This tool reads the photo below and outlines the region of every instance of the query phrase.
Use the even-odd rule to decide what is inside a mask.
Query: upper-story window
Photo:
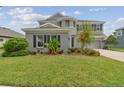
[[[93,30],[94,31],[96,31],[96,24],[92,24]]]
[[[117,32],[117,36],[122,36],[122,30],[121,30]]]
[[[104,30],[103,29],[103,24],[100,24],[100,31]]]
[[[93,31],[102,31],[103,29],[103,24],[92,24],[92,27]]]
[[[65,26],[68,27],[70,26],[69,21],[70,20],[65,20]]]
[[[96,31],[100,31],[100,25],[96,25]]]

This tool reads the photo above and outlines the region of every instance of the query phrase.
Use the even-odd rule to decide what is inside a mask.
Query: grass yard
[[[124,52],[124,48],[110,48],[110,50],[122,52]]]
[[[1,48],[0,49],[0,57],[1,55],[4,50]]]
[[[39,55],[35,56],[31,56],[15,57],[0,57],[0,85],[20,86],[65,86],[63,87],[70,86],[95,86],[124,86],[124,63],[107,58],[103,57],[98,57],[80,56],[68,55],[44,56]]]

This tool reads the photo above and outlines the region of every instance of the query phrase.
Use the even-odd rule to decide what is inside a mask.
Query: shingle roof
[[[9,37],[17,37],[24,38],[24,35],[20,33],[14,31],[10,29],[4,27],[0,27],[0,36]]]
[[[101,21],[95,20],[78,20],[78,22],[100,22],[105,23],[105,21]]]
[[[115,30],[116,31],[122,30],[123,32],[124,30],[123,31],[124,28],[124,27],[122,27]]]
[[[53,15],[46,19],[47,20],[54,20],[58,19],[62,17],[63,17],[65,16],[60,13],[57,13]]]

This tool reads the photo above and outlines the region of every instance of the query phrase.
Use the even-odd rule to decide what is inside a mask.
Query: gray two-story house
[[[115,47],[121,47],[119,48],[124,47],[124,28],[119,28],[115,30],[114,35],[117,39],[118,43]]]
[[[44,47],[45,44],[49,42],[52,38],[56,38],[60,43],[59,48],[67,52],[68,48],[79,48],[81,47],[80,42],[77,41],[77,34],[79,31],[80,25],[84,23],[85,22],[92,24],[93,31],[95,35],[95,41],[87,46],[87,47],[94,48],[101,48],[103,47],[103,43],[105,36],[103,33],[103,26],[105,22],[104,21],[100,21],[84,20],[79,20],[70,16],[65,16],[59,13],[57,13],[44,20],[40,20],[38,21],[39,25],[39,27],[35,28],[26,28],[22,29],[26,34],[26,39],[27,39],[29,43],[29,47],[28,48],[33,51],[42,50],[42,51],[46,51],[48,49]]]

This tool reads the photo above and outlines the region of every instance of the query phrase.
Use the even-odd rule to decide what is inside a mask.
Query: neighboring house
[[[67,51],[69,47],[70,48],[77,48],[81,47],[80,44],[81,43],[77,41],[77,33],[79,32],[79,28],[82,23],[86,22],[92,25],[94,34],[95,34],[95,41],[89,45],[87,45],[88,47],[95,48],[101,48],[103,47],[103,43],[105,36],[103,33],[103,24],[106,22],[102,21],[98,21],[86,20],[79,20],[75,18],[69,16],[65,16],[59,13],[57,13],[44,20],[39,20],[38,22],[40,26],[37,28],[26,28],[22,29],[26,34],[26,39],[27,39],[29,43],[29,47],[28,48],[33,51],[40,50],[44,51],[47,50],[44,46],[47,43],[53,38],[56,38],[60,43],[59,47],[65,51]]]
[[[3,45],[6,41],[7,40],[14,37],[24,38],[24,35],[16,32],[7,28],[3,27],[0,27],[0,47],[3,47]]]
[[[115,47],[124,47],[124,28],[120,28],[115,30],[114,35],[117,39],[118,43]]]

